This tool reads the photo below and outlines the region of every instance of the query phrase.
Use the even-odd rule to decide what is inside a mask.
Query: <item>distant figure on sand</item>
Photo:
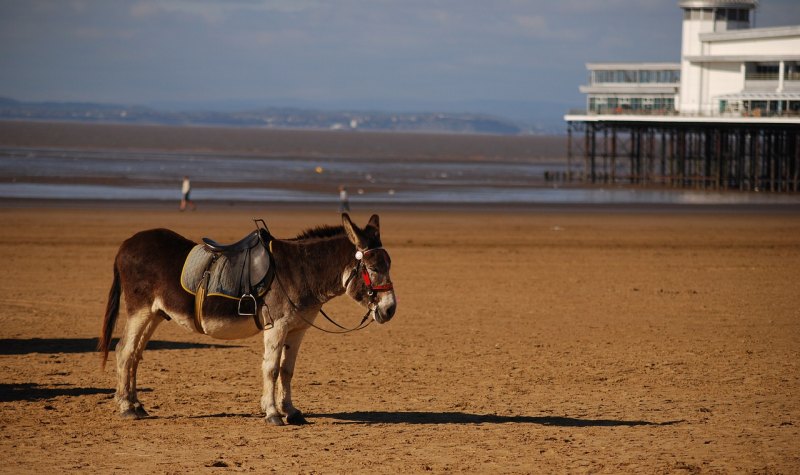
[[[350,211],[349,199],[347,189],[343,186],[339,186],[339,198],[340,202],[339,207],[339,212],[341,213]]]
[[[191,207],[192,211],[196,209],[194,202],[190,198],[191,188],[191,184],[190,180],[188,176],[183,177],[181,192],[182,192],[182,197],[180,207],[180,211],[185,211],[187,204]]]

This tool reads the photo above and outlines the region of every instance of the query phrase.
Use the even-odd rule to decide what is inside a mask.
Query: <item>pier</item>
[[[586,95],[586,109],[565,114],[568,137],[567,151],[569,164],[566,179],[595,184],[621,184],[672,187],[686,189],[797,192],[800,182],[800,25],[755,28],[756,0],[678,0],[682,14],[681,54],[679,62],[636,62],[586,63],[590,82],[578,89]]]
[[[786,123],[757,121],[721,122],[678,120],[631,120],[635,118],[593,116],[590,120],[567,120],[568,181],[577,180],[591,184],[659,186],[688,189],[793,192],[800,190],[800,127],[791,120]]]

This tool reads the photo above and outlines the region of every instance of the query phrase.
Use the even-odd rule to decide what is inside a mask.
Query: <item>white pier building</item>
[[[590,83],[579,90],[587,95],[587,115],[619,114],[721,117],[800,117],[800,25],[768,28],[753,28],[758,0],[680,0],[679,5],[683,13],[680,63],[588,63]]]

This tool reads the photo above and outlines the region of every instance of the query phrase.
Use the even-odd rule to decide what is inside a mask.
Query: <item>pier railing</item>
[[[742,111],[727,111],[712,113],[681,113],[675,110],[655,109],[635,109],[613,108],[599,108],[594,110],[580,109],[570,109],[568,115],[625,115],[674,117],[678,116],[685,117],[711,118],[726,117],[800,117],[800,110],[777,110],[757,109]]]
[[[745,72],[745,80],[776,81],[779,79],[779,71],[773,72]]]

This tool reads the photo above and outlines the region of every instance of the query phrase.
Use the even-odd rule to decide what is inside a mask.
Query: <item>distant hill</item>
[[[403,112],[399,113],[372,111],[337,111],[285,108],[262,108],[254,110],[232,111],[195,110],[177,111],[158,109],[148,107],[114,104],[74,102],[23,102],[8,98],[0,97],[0,119],[21,120],[42,120],[174,125],[207,125],[273,128],[385,131],[406,131],[421,132],[498,134],[515,135],[523,132],[525,128],[514,121],[483,114],[426,112],[422,113]]]

